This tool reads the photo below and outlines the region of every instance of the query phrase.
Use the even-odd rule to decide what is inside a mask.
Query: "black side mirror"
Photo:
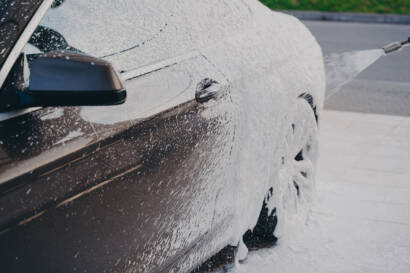
[[[124,103],[126,98],[126,92],[117,74],[109,62],[78,53],[57,51],[48,53],[37,58],[31,65],[29,87],[26,92],[32,99],[35,106],[73,106],[96,105],[114,105]]]
[[[86,106],[115,105],[124,103],[126,99],[126,91],[123,86],[120,79],[110,63],[93,57],[73,52],[55,51],[40,56],[31,62],[29,85],[26,90],[17,90],[18,100],[13,99],[13,103],[7,103],[6,109],[0,109],[0,111],[8,111],[21,108],[44,106]]]

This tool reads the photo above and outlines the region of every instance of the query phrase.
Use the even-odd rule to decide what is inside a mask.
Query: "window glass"
[[[41,26],[50,33],[44,34],[37,33],[37,40],[53,40],[55,49],[64,49],[77,50],[98,57],[103,58],[113,63],[117,70],[128,71],[161,60],[181,55],[200,48],[210,46],[215,42],[234,34],[236,30],[242,29],[249,16],[249,9],[239,0],[208,0],[204,2],[196,0],[59,0],[48,12],[42,21]],[[54,34],[49,32],[54,30]]]

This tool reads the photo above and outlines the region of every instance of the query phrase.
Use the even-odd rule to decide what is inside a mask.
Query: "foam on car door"
[[[13,189],[13,199],[7,191],[2,197],[4,206],[22,208],[25,212],[16,214],[14,221],[8,222],[0,236],[0,245],[9,247],[0,248],[0,262],[8,272],[70,272],[75,268],[80,271],[97,272],[109,271],[114,272],[159,272],[174,266],[180,271],[185,271],[212,254],[217,244],[213,231],[215,221],[215,206],[218,195],[223,189],[231,158],[230,151],[233,131],[230,121],[229,95],[204,103],[195,102],[196,86],[206,78],[212,78],[229,90],[228,82],[218,70],[202,56],[196,56],[142,75],[125,82],[130,95],[129,104],[117,107],[85,107],[80,110],[81,123],[87,123],[98,138],[92,145],[70,155],[69,159],[62,158],[20,179],[18,188]],[[65,138],[65,144],[59,143],[56,147],[68,147],[79,139]],[[58,124],[57,129],[65,125]]]
[[[140,120],[148,118],[164,111],[195,99],[195,92],[198,84],[205,78],[210,78],[220,83],[226,89],[229,85],[228,81],[224,75],[212,64],[203,56],[199,52],[196,52],[176,58],[160,62],[159,63],[124,73],[126,77],[125,86],[128,91],[126,104],[120,106],[104,108],[103,112],[101,108],[89,107],[83,107],[81,113],[83,117],[93,123],[102,124],[112,124],[124,121]]]
[[[104,135],[104,128],[111,123],[129,121],[133,126],[128,138],[124,138],[122,143],[111,147],[112,157],[120,160],[109,163],[116,169],[124,169],[126,163],[130,164],[130,168],[140,161],[142,166],[141,173],[138,177],[133,177],[135,185],[139,185],[136,191],[136,201],[145,206],[136,216],[136,219],[141,219],[140,231],[149,230],[152,234],[146,234],[139,239],[138,252],[145,255],[138,255],[138,264],[142,264],[166,268],[173,264],[181,271],[199,262],[199,256],[209,256],[218,244],[214,231],[215,224],[220,222],[215,212],[218,195],[223,191],[229,170],[231,158],[231,148],[234,131],[231,121],[232,107],[229,92],[229,81],[219,70],[202,55],[189,54],[187,58],[180,58],[162,62],[160,66],[152,65],[151,70],[146,68],[140,69],[141,76],[132,77],[124,83],[128,91],[128,97],[126,105],[101,109],[84,107],[81,112],[82,117],[91,122],[99,135]],[[195,102],[195,92],[206,77],[219,83],[225,95],[204,104]],[[143,260],[157,255],[161,256],[162,260]],[[127,162],[121,162],[121,158],[131,159]],[[127,263],[121,264],[125,268]]]

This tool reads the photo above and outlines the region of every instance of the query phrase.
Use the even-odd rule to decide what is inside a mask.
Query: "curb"
[[[280,12],[283,12],[292,15],[296,17],[301,20],[312,20],[327,21],[348,22],[371,23],[397,24],[410,24],[410,15],[386,14],[380,14],[358,13],[345,13],[331,12],[309,11],[296,11],[284,10]]]

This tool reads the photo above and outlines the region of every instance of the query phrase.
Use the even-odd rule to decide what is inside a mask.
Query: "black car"
[[[190,272],[229,245],[254,248],[273,244],[295,214],[299,214],[308,205],[313,187],[317,146],[317,130],[325,85],[322,54],[320,48],[308,30],[295,18],[271,11],[255,0],[121,0],[54,1],[48,0],[5,0],[0,5],[0,272]]]

